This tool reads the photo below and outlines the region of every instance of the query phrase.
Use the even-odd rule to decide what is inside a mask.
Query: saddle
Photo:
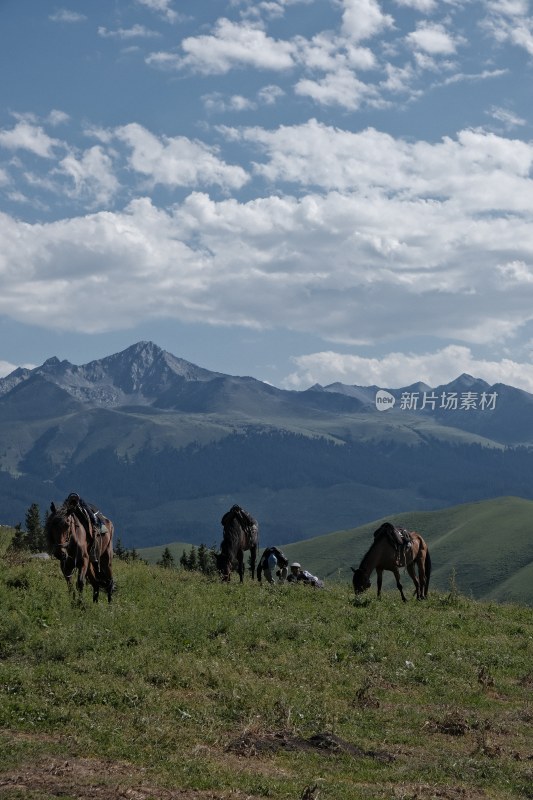
[[[411,534],[407,529],[395,526],[390,523],[384,523],[374,534],[375,540],[381,536],[386,536],[395,549],[395,558],[397,566],[404,567],[407,562],[407,556],[413,545]]]

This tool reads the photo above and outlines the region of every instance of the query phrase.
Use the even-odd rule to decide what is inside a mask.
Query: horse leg
[[[238,572],[240,580],[240,583],[243,583],[244,575],[244,554],[242,550],[241,550],[238,555]]]
[[[377,594],[378,600],[381,596],[381,594],[383,575],[383,570],[381,569],[376,569],[377,581]]]
[[[426,599],[427,595],[427,585],[425,569],[425,557],[421,557],[418,563],[418,575],[420,587],[420,599]]]
[[[250,549],[251,559],[251,575],[253,581],[255,579],[256,555],[257,551],[257,547],[253,545]]]
[[[403,602],[407,602],[406,598],[404,594],[402,585],[400,581],[400,574],[398,568],[395,566],[393,570],[393,573],[396,580],[396,584],[398,589],[400,592]]]
[[[88,553],[84,553],[81,557],[81,566],[79,566],[78,572],[77,587],[80,594],[83,592],[84,587],[87,577],[90,562]]]
[[[115,589],[115,585],[112,577],[110,574],[109,579],[107,585],[107,591],[108,603],[112,603],[112,595]]]
[[[421,589],[422,583],[420,576],[420,572],[418,579],[417,577],[414,563],[412,562],[407,565],[407,570],[414,584],[417,599],[422,599]],[[420,569],[420,562],[418,562],[419,571]]]
[[[75,567],[74,562],[71,569],[68,564],[69,558],[66,554],[61,554],[60,564],[61,570],[66,582],[69,593],[73,592],[72,578]]]

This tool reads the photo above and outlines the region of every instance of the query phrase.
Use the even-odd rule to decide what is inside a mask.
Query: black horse
[[[223,527],[223,539],[221,545],[221,551],[217,558],[217,567],[224,581],[230,581],[232,568],[236,564],[241,584],[244,577],[244,552],[249,550],[251,557],[251,568],[252,580],[255,576],[255,568],[259,534],[257,522],[246,512],[235,504],[222,518],[221,523]]]

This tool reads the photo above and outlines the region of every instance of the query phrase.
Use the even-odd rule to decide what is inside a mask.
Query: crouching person
[[[288,571],[288,560],[285,556],[282,551],[275,547],[269,547],[264,550],[257,567],[257,580],[261,583],[263,571],[268,582],[271,584],[275,583],[276,576],[281,584],[287,579]]]

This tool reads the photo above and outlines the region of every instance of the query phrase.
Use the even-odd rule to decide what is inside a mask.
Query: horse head
[[[56,507],[53,501],[50,506],[50,511],[45,524],[45,533],[48,544],[48,548],[51,554],[62,562],[66,559],[69,545],[73,531],[73,523],[72,514],[66,506]]]
[[[223,551],[216,555],[216,563],[217,569],[221,576],[223,581],[229,581],[231,572],[232,561],[229,555]]]
[[[352,581],[355,594],[360,594],[367,590],[372,585],[368,577],[360,568],[356,569],[352,567],[353,575]]]

